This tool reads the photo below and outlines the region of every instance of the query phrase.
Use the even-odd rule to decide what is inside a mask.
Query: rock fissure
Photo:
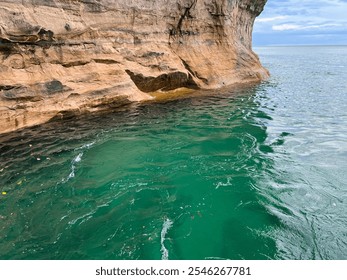
[[[184,12],[183,13],[179,19],[178,23],[176,28],[178,32],[182,35],[182,24],[185,19],[189,18],[193,18],[190,12],[193,7],[197,2],[197,0],[194,0],[190,5],[190,6],[184,8]]]

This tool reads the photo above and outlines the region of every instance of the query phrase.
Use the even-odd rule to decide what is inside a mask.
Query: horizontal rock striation
[[[151,92],[158,91],[168,91],[183,87],[194,89],[213,89],[237,83],[257,82],[267,77],[269,73],[260,65],[258,57],[251,51],[252,29],[255,17],[263,10],[266,0],[86,0],[0,0],[0,133],[12,131],[16,129],[39,124],[53,119],[68,117],[78,114],[112,108],[131,102],[152,99]]]

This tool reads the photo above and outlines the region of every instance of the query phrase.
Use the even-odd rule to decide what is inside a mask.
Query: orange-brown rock
[[[8,132],[17,129],[42,123],[51,119],[115,107],[129,102],[147,100],[153,98],[150,93],[156,91],[168,91],[183,87],[195,89],[213,89],[237,83],[257,82],[267,77],[268,73],[260,64],[257,56],[251,51],[252,29],[255,17],[260,14],[267,0],[116,0],[0,0],[0,133]]]

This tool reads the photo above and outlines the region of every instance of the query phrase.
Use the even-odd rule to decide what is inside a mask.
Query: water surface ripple
[[[0,142],[0,259],[347,259],[347,252],[347,101],[347,47],[270,47],[256,49],[264,64],[272,73],[271,79],[258,86],[225,92],[209,92],[199,96],[163,103],[131,106],[123,111],[50,124],[2,136]]]

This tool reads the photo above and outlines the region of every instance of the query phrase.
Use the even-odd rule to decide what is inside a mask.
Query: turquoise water
[[[0,137],[0,224],[0,259],[347,259],[347,47],[267,47],[256,49],[263,63],[271,71],[272,79],[257,86],[234,90],[202,93],[188,98],[162,103],[130,106],[122,111],[70,120],[63,123],[53,123]]]

